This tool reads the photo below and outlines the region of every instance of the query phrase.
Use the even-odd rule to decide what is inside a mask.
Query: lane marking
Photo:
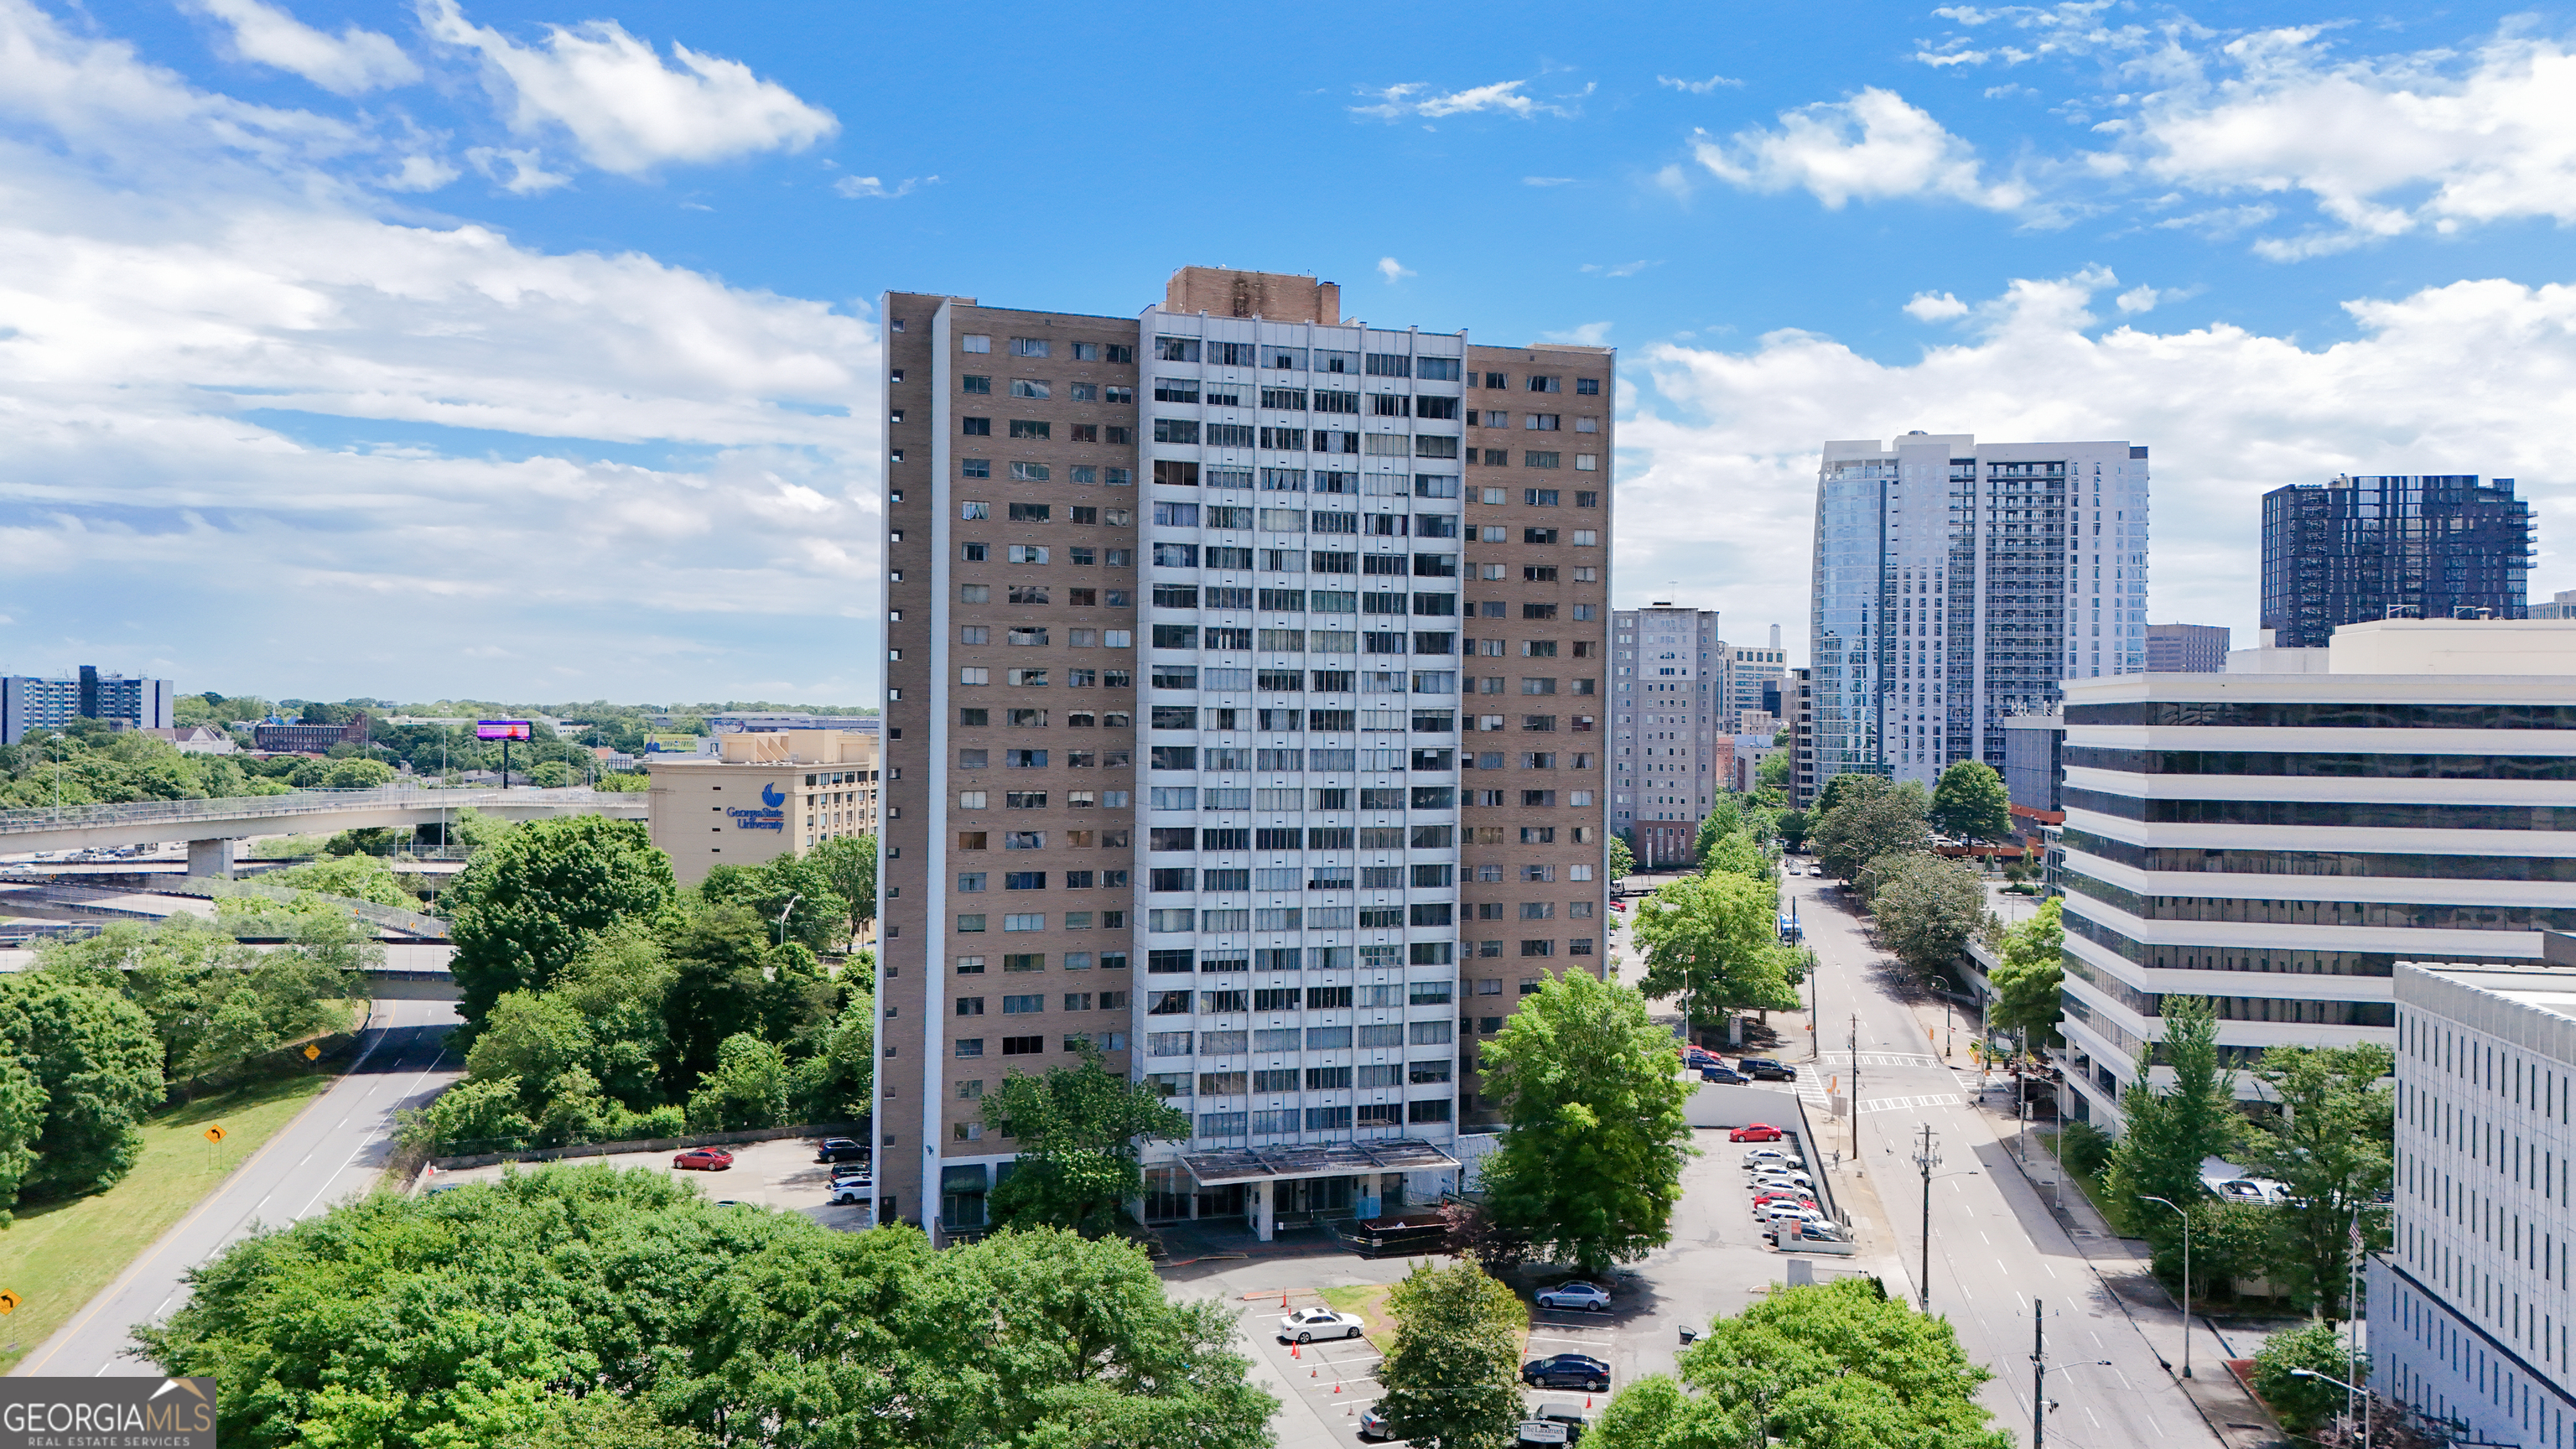
[[[55,1343],[42,1357],[22,1363],[11,1375],[31,1375],[50,1361],[117,1296],[130,1288],[143,1270],[156,1260],[181,1233],[191,1226],[223,1196],[223,1185],[239,1178],[277,1146],[336,1090],[324,1093],[216,1186],[203,1202],[162,1237],[147,1254],[98,1295],[80,1316],[58,1332]],[[340,1080],[346,1084],[396,1028],[389,1009],[387,1026],[377,1030],[376,1039],[368,1044]]]

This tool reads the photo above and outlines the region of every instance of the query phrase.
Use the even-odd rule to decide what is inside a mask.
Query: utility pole
[[[2033,1370],[2032,1449],[2044,1449],[2045,1391],[2045,1372],[2044,1316],[2042,1302],[2035,1298],[2033,1302],[2034,1316],[2034,1349],[2031,1357]]]
[[[1922,1214],[1921,1289],[1922,1308],[1927,1314],[1930,1310],[1929,1250],[1931,1243],[1930,1216],[1930,1186],[1933,1170],[1941,1161],[1934,1143],[1934,1132],[1928,1121],[1922,1128],[1923,1143],[1914,1157],[1922,1175]]]
[[[1858,1160],[1857,1129],[1860,1083],[1860,1066],[1857,1049],[1857,1012],[1851,1014],[1849,1043],[1852,1071],[1854,1079],[1853,1091],[1851,1095],[1851,1154],[1854,1160]]]

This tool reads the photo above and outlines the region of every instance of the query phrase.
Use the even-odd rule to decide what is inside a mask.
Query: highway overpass
[[[387,787],[355,790],[303,790],[285,794],[0,811],[0,854],[120,848],[174,841],[189,842],[189,874],[230,875],[233,841],[250,837],[374,828],[411,829],[423,823],[438,823],[469,807],[489,816],[511,821],[587,813],[640,821],[647,816],[646,794],[531,788],[469,790]]]

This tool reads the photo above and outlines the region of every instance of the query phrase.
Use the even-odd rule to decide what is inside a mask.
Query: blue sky
[[[1312,272],[1341,282],[1350,316],[1621,347],[1618,594],[1720,607],[1739,641],[1777,622],[1801,651],[1815,444],[1911,429],[2148,442],[2157,466],[2153,617],[2253,627],[2258,493],[2346,470],[2514,475],[2543,511],[2536,598],[2561,586],[2554,539],[2569,515],[2556,445],[2576,373],[2576,303],[2564,228],[2576,214],[2576,18],[2565,8],[2368,12],[2313,4],[1968,6],[1514,8],[1313,6],[1208,24],[1158,9],[763,6],[0,0],[0,664],[14,673],[96,662],[212,688],[312,697],[874,698],[876,294],[887,286],[1126,315],[1189,262]]]

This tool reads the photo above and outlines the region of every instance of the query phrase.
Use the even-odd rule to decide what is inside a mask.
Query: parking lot
[[[819,1139],[783,1139],[733,1145],[734,1165],[726,1171],[674,1171],[675,1150],[565,1159],[583,1164],[603,1162],[620,1170],[643,1166],[691,1180],[707,1198],[801,1212],[825,1226],[854,1231],[871,1225],[870,1209],[864,1206],[831,1206],[827,1201],[831,1166],[814,1161]],[[533,1171],[534,1164],[499,1164],[423,1175],[417,1191],[498,1179],[506,1170]]]
[[[1376,1376],[1384,1351],[1373,1335],[1292,1345],[1281,1341],[1281,1319],[1290,1310],[1317,1306],[1322,1300],[1314,1290],[1290,1290],[1248,1303],[1243,1320],[1245,1335],[1289,1402],[1277,1422],[1282,1449],[1300,1449],[1309,1445],[1358,1443],[1361,1417],[1382,1392]],[[1534,1308],[1525,1359],[1573,1352],[1610,1360],[1620,1325],[1617,1313],[1560,1312]],[[1595,1420],[1610,1396],[1579,1391],[1526,1389],[1523,1396],[1533,1417],[1548,1409],[1565,1409]]]

